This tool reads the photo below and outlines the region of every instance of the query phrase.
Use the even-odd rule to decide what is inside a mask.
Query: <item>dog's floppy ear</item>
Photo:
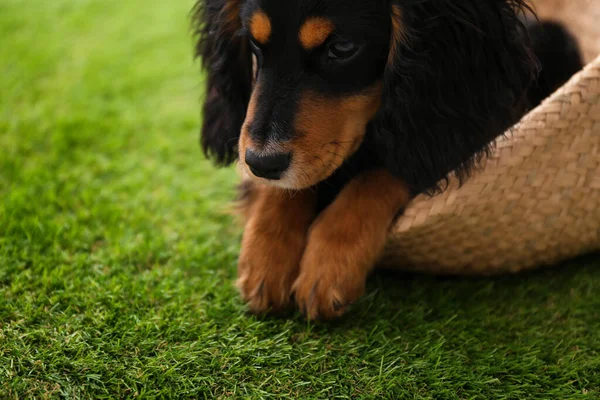
[[[239,12],[241,0],[198,0],[193,12],[193,27],[198,39],[196,47],[196,55],[200,57],[207,82],[206,97],[203,108],[203,117],[201,137],[201,145],[206,155],[212,157],[217,164],[225,165],[234,161],[237,155],[235,150],[242,125],[244,121],[251,92],[252,78],[252,64],[251,53],[246,39],[239,34],[241,23]]]
[[[444,180],[453,170],[462,182],[481,158],[489,152],[489,143],[519,120],[526,110],[526,92],[537,71],[537,62],[526,43],[526,33],[517,15],[529,8],[523,0],[391,0],[392,34],[389,59],[384,77],[383,102],[376,119],[372,121],[373,137],[380,161],[396,175],[401,178],[416,192],[433,193],[442,189]]]

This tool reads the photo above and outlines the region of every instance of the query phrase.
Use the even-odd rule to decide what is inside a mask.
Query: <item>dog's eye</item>
[[[263,50],[257,42],[252,38],[249,39],[249,40],[252,53],[253,57],[253,64],[255,67],[255,74],[258,74],[258,69],[262,66],[263,60]]]
[[[345,60],[350,58],[357,53],[358,47],[353,42],[344,40],[337,40],[329,44],[328,49],[328,58],[336,60]]]
[[[261,48],[259,44],[254,38],[250,37],[249,40],[253,52],[255,53],[259,53],[261,52]]]

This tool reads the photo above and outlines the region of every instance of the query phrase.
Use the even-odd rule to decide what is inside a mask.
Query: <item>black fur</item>
[[[540,61],[542,69],[538,78],[533,84],[529,91],[528,96],[531,105],[535,105],[539,104],[550,94],[556,90],[573,75],[583,68],[583,62],[580,50],[577,41],[566,28],[555,22],[546,21],[541,23],[537,21],[528,20],[527,25],[528,31],[530,35],[533,48],[536,55]]]
[[[537,63],[524,37],[524,28],[517,15],[528,7],[524,1],[484,0],[463,1],[447,0],[404,0],[396,2],[403,11],[408,40],[401,43],[392,67],[385,72],[384,103],[377,118],[373,123],[371,134],[385,166],[404,181],[416,192],[436,192],[443,188],[440,183],[453,170],[462,182],[488,151],[490,142],[518,121],[527,108],[526,92],[537,71]]]
[[[252,74],[251,53],[246,39],[238,34],[237,20],[228,20],[226,0],[205,0],[197,3],[193,11],[193,28],[197,37],[196,56],[201,57],[203,70],[206,74],[206,98],[203,109],[203,120],[201,144],[206,155],[212,157],[217,164],[226,165],[234,161],[237,156],[236,149],[241,127],[246,115],[247,105],[251,95]]]
[[[337,7],[372,7],[375,14],[384,7],[398,6],[402,12],[402,26],[407,39],[400,42],[393,62],[387,67],[382,66],[380,78],[384,83],[382,105],[375,119],[370,122],[362,148],[335,174],[318,187],[340,188],[348,178],[366,168],[383,166],[408,184],[415,193],[443,191],[445,178],[453,171],[463,182],[490,151],[490,143],[516,123],[524,114],[581,67],[579,52],[568,32],[546,24],[549,36],[540,33],[537,21],[528,25],[533,37],[532,43],[521,16],[530,9],[525,0],[375,0],[358,3],[336,0],[285,0],[287,9],[301,9],[323,3],[328,10]],[[200,0],[194,14],[196,31],[199,36],[197,54],[202,58],[208,81],[202,132],[202,145],[205,152],[221,164],[228,164],[236,158],[235,149],[251,92],[251,54],[247,38],[231,32],[223,15],[226,0]],[[339,87],[335,74],[330,82],[323,82],[323,87],[345,94],[355,89]],[[545,69],[539,82],[532,87],[540,68],[534,50],[538,52]],[[275,8],[282,0],[259,0]],[[382,30],[389,32],[390,25],[380,24]],[[361,80],[349,78],[348,85]],[[242,7],[248,1],[238,0]],[[354,25],[361,25],[362,21],[355,21]]]

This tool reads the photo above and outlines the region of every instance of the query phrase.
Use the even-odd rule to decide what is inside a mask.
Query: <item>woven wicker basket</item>
[[[495,153],[487,162],[482,171],[459,189],[454,181],[444,194],[431,198],[423,196],[415,200],[395,227],[381,261],[383,267],[447,274],[493,274],[518,271],[556,263],[575,256],[600,250],[600,56],[541,105],[526,116],[507,137],[498,140]],[[581,42],[586,57],[600,52],[600,35],[596,36],[593,30]],[[598,31],[600,26],[595,18],[593,26]],[[559,0],[544,0],[555,6]],[[578,36],[582,33],[579,25],[574,31]],[[570,4],[579,3],[586,0],[573,0]]]

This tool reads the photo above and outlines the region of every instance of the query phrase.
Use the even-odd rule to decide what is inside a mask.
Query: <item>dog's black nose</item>
[[[279,180],[281,176],[289,167],[291,159],[291,153],[282,153],[266,155],[259,155],[248,148],[245,155],[245,159],[246,163],[253,174],[259,177],[271,180]]]

